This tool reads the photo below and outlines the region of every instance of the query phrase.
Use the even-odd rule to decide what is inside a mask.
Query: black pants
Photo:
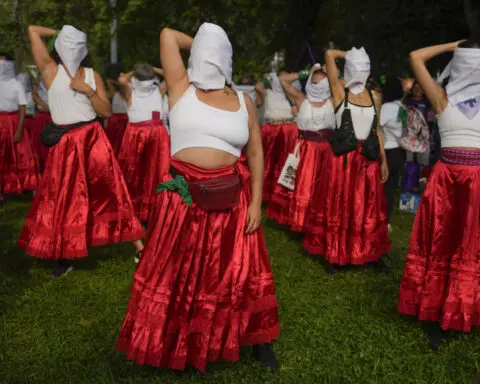
[[[395,196],[399,183],[399,179],[403,172],[406,159],[406,155],[405,151],[401,148],[396,148],[394,149],[389,149],[385,150],[389,171],[389,177],[385,185],[385,190],[387,201],[387,208],[388,220],[390,224],[392,214],[394,210],[395,200]]]

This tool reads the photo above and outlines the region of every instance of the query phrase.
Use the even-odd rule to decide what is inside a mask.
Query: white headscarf
[[[225,31],[220,26],[209,23],[203,23],[199,29],[193,41],[188,64],[188,74],[190,82],[198,88],[208,90],[220,89],[224,88],[225,84],[232,84],[232,57],[233,53],[232,46]]]
[[[13,61],[7,60],[0,60],[0,81],[5,81],[10,80],[15,78],[15,65]]]
[[[141,98],[150,96],[154,91],[159,92],[158,87],[158,82],[156,79],[144,80],[143,81],[136,79],[138,78],[133,77],[131,81],[132,88],[136,91],[136,95]]]
[[[87,35],[70,25],[64,25],[55,42],[55,48],[63,64],[68,70],[73,77],[76,73],[82,61],[84,60],[88,53],[87,42]]]
[[[446,90],[448,96],[449,102],[455,105],[462,103],[469,100],[477,98],[480,94],[480,49],[472,48],[458,48],[457,46],[452,60],[448,65],[438,80],[441,84],[446,78],[450,77]]]
[[[21,84],[26,94],[27,93],[31,93],[32,91],[32,82],[29,74],[25,73],[20,73],[17,77],[17,79]]]
[[[321,69],[320,64],[315,64],[314,68],[316,68],[310,75],[307,81],[305,90],[306,90],[307,97],[310,102],[323,102],[331,97],[329,82],[327,76],[319,82],[315,84],[312,80],[314,74],[316,70]]]
[[[368,79],[371,71],[371,67],[370,58],[363,47],[359,49],[355,48],[355,47],[348,51],[345,57],[345,65],[344,72],[345,86],[354,94],[358,94],[364,91]]]

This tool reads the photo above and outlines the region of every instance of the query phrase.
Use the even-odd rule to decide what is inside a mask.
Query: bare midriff
[[[238,161],[238,157],[234,155],[224,151],[212,148],[196,147],[192,148],[188,148],[178,151],[173,157],[176,159],[186,162],[205,169],[216,169],[234,165]]]

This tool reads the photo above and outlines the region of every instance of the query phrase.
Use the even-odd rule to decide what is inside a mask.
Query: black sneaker
[[[446,337],[446,335],[439,325],[440,324],[434,323],[436,324],[431,324],[428,329],[429,341],[429,347],[432,351],[437,352],[441,346],[442,342]]]
[[[52,275],[52,277],[56,278],[67,275],[69,273],[73,271],[73,266],[69,265],[59,265],[53,270]]]
[[[253,352],[255,359],[259,361],[266,367],[273,371],[279,368],[279,364],[276,358],[272,348],[272,344],[266,343],[268,344],[259,344],[253,346]]]

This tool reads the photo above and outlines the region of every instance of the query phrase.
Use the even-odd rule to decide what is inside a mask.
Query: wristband
[[[306,69],[301,71],[298,74],[299,80],[304,80],[308,78],[309,76],[309,71]]]
[[[265,88],[270,88],[270,83],[268,79],[264,78],[262,81],[263,84]]]

